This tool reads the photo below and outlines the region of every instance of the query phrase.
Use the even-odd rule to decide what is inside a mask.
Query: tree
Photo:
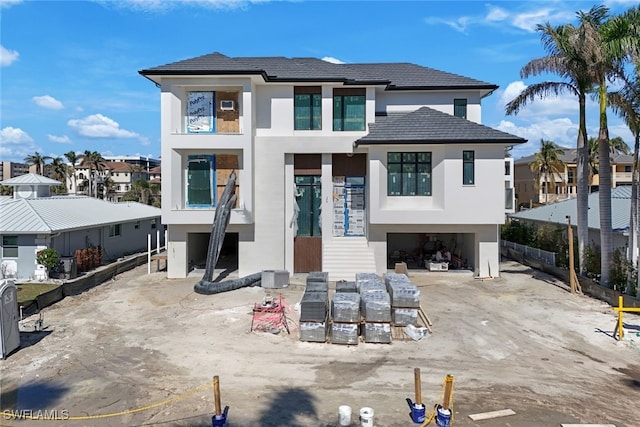
[[[148,181],[143,179],[138,179],[132,184],[131,189],[122,198],[123,201],[135,201],[140,203],[157,207],[160,207],[160,186],[157,184],[152,184]]]
[[[620,136],[609,139],[610,154],[621,154],[628,155],[632,153],[628,145]]]
[[[610,281],[611,259],[613,251],[613,239],[611,205],[611,179],[610,156],[611,150],[608,126],[607,108],[608,104],[608,83],[623,75],[625,63],[633,52],[637,52],[640,45],[640,39],[636,30],[623,18],[609,18],[609,9],[604,6],[594,6],[587,12],[579,12],[580,30],[580,53],[587,63],[589,67],[592,82],[597,89],[595,93],[599,102],[599,125],[598,144],[600,232],[601,271],[601,283],[608,287]]]
[[[30,155],[24,158],[24,162],[29,165],[36,165],[36,173],[41,174],[39,175],[44,175],[44,168],[47,161],[53,159],[49,156],[44,156],[40,154],[37,150],[33,155]]]
[[[61,185],[54,187],[56,194],[68,194],[66,183],[67,171],[67,165],[61,157],[52,158],[52,162],[50,166],[53,174],[53,178],[61,182]]]
[[[98,176],[101,171],[106,167],[106,161],[101,154],[96,151],[85,150],[85,152],[79,156],[81,159],[83,165],[89,165],[89,176],[88,180],[89,184],[89,196],[97,197],[97,186]]]
[[[79,159],[78,155],[74,151],[70,151],[64,154],[71,166],[67,168],[68,176],[72,178],[73,183],[74,193],[75,195],[77,192],[77,184],[76,169],[75,167]],[[65,181],[66,184],[66,178]]]
[[[530,169],[536,176],[536,186],[538,188],[542,179],[546,185],[545,198],[545,203],[548,202],[549,187],[555,187],[555,175],[564,172],[564,163],[559,157],[564,154],[563,150],[557,146],[554,142],[541,139],[541,147],[539,152],[535,153],[535,159],[530,165]]]
[[[588,239],[587,219],[588,215],[588,178],[586,112],[586,96],[593,87],[587,63],[582,57],[576,45],[579,35],[578,30],[570,24],[555,26],[548,23],[544,25],[538,25],[537,30],[541,35],[541,41],[547,53],[544,57],[533,59],[522,67],[520,74],[523,79],[533,76],[552,74],[559,76],[561,81],[547,81],[531,84],[522,92],[505,106],[505,111],[507,115],[516,114],[529,103],[537,99],[568,93],[577,96],[579,105],[579,126],[577,140],[577,232],[580,259],[580,273],[584,273],[585,250]]]

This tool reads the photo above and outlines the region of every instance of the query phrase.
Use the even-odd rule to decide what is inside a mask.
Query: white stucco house
[[[237,203],[232,212],[224,247],[236,256],[240,276],[268,269],[286,269],[293,272],[327,271],[331,280],[354,279],[355,272],[385,272],[398,253],[424,269],[422,249],[428,242],[446,244],[480,277],[499,275],[499,225],[504,223],[506,212],[513,209],[513,167],[511,159],[505,159],[505,148],[527,140],[481,125],[481,100],[497,89],[497,85],[409,63],[335,64],[312,58],[256,57],[228,57],[219,52],[138,71],[161,89],[162,222],[168,227],[168,277],[185,277],[193,266],[204,262],[217,199],[232,169],[237,172]]]
[[[153,247],[158,247],[158,234],[162,242],[164,235],[161,223],[160,209],[135,202],[114,203],[86,196],[51,196],[49,187],[60,185],[58,181],[39,175],[30,173],[0,182],[0,184],[13,187],[13,196],[0,196],[0,276],[22,279],[32,279],[38,275],[37,252],[46,248],[54,248],[62,259],[75,260],[76,251],[92,247],[101,247],[103,264],[121,257],[147,250],[147,235],[151,235]]]

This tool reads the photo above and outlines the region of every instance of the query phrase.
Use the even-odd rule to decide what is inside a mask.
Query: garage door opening
[[[424,270],[427,266],[429,261],[434,260],[437,251],[446,246],[453,256],[461,260],[460,266],[465,269],[469,267],[469,260],[473,260],[474,248],[474,237],[473,233],[387,233],[387,268],[393,269],[396,263],[405,262],[409,269],[420,269]]]
[[[210,233],[190,233],[188,236],[189,270],[196,269],[204,269],[206,266],[206,261],[209,243]],[[219,258],[215,268],[233,271],[238,269],[238,248],[239,234],[226,232]]]

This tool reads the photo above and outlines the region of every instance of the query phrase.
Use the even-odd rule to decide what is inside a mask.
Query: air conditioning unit
[[[235,104],[233,100],[221,100],[220,103],[220,109],[223,111],[227,111],[234,110],[235,108]]]

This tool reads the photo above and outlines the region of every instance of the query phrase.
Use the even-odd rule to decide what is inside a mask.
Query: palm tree
[[[106,161],[100,153],[96,151],[85,150],[85,152],[79,156],[82,160],[82,164],[89,166],[89,196],[97,197],[97,176],[100,171],[104,170],[106,165]],[[95,188],[95,192],[91,190]]]
[[[555,187],[555,175],[564,172],[564,163],[559,157],[564,154],[564,151],[551,141],[540,140],[541,147],[539,152],[535,153],[535,159],[530,165],[530,169],[536,176],[536,185],[538,188],[542,179],[546,185],[545,198],[545,203],[548,202],[549,187]]]
[[[44,175],[44,168],[47,161],[53,158],[49,156],[44,156],[40,154],[37,150],[33,155],[30,155],[24,158],[24,162],[29,165],[36,165],[36,172],[41,175]]]
[[[76,169],[75,167],[79,159],[77,155],[74,151],[70,151],[64,154],[64,155],[70,164],[70,167],[67,168],[68,176],[72,178],[73,183],[74,193],[75,195],[77,192],[77,184]],[[65,181],[66,183],[66,178]]]
[[[622,154],[627,155],[631,154],[631,150],[627,144],[620,136],[609,139],[610,154]],[[609,103],[611,106],[611,102],[609,99]]]
[[[600,233],[601,265],[601,275],[600,282],[607,287],[609,283],[613,246],[613,237],[611,211],[611,189],[610,144],[607,113],[608,99],[608,82],[624,74],[624,65],[630,53],[637,50],[640,45],[637,31],[633,30],[633,26],[625,25],[624,19],[609,18],[609,9],[604,6],[594,6],[587,12],[579,12],[578,16],[580,21],[581,37],[580,47],[582,56],[588,63],[593,82],[597,87],[596,93],[599,104],[599,127],[598,142]]]
[[[50,166],[52,169],[53,174],[53,178],[61,182],[61,185],[54,187],[57,194],[67,194],[66,178],[67,176],[67,165],[61,157],[52,158],[52,162]]]
[[[576,40],[580,39],[577,29],[570,24],[553,27],[550,23],[544,25],[538,25],[537,30],[541,35],[541,41],[547,53],[544,57],[533,59],[522,67],[520,74],[523,79],[544,74],[554,74],[560,77],[560,81],[546,81],[529,85],[524,91],[506,105],[505,110],[507,115],[516,114],[530,102],[540,98],[568,93],[577,96],[579,104],[579,126],[577,140],[577,234],[580,260],[579,265],[581,275],[586,265],[585,250],[588,240],[587,220],[588,216],[588,178],[586,112],[586,95],[593,88],[588,67],[576,46]]]

